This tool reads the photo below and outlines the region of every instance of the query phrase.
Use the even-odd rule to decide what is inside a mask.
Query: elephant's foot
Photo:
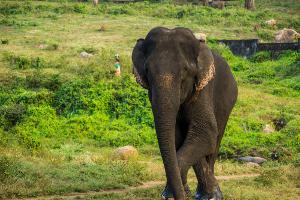
[[[197,188],[197,191],[195,195],[195,199],[198,200],[222,200],[223,198],[223,196],[219,186],[218,186],[216,190],[214,192],[210,193],[206,193],[202,191]]]
[[[162,191],[162,195],[161,195],[163,200],[172,200],[176,199],[174,197],[174,195],[172,190],[167,184],[163,192]],[[185,185],[184,187],[186,195],[186,197],[188,200],[191,195],[190,189],[188,185]]]

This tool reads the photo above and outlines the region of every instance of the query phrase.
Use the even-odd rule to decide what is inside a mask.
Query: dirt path
[[[39,196],[40,197],[28,198],[23,198],[23,200],[36,200],[40,199],[47,200],[54,200],[64,199],[62,200],[69,199],[84,199],[84,198],[96,196],[105,194],[120,193],[126,193],[131,191],[143,189],[147,189],[162,185],[166,184],[165,183],[164,181],[149,181],[151,182],[146,182],[141,185],[133,187],[129,187],[124,189],[112,189],[96,191],[78,192],[67,193],[59,195]],[[243,175],[220,176],[215,177],[219,180],[227,181],[228,180],[237,180],[247,178],[251,178],[259,176],[259,174],[245,174]]]

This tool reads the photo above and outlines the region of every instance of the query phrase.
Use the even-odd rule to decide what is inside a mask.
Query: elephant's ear
[[[133,68],[133,72],[136,78],[137,83],[139,83],[143,88],[148,89],[148,83],[145,72],[145,54],[144,43],[144,39],[139,39],[136,44],[133,50],[132,54]]]
[[[208,83],[210,80],[214,78],[215,73],[214,58],[212,53],[205,43],[201,42],[199,42],[199,46],[197,58],[197,71],[195,87],[196,94],[200,92]]]

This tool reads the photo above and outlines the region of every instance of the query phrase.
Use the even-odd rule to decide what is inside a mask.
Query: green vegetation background
[[[77,151],[82,152],[92,148],[102,149],[127,145],[139,147],[146,155],[158,154],[156,137],[154,129],[152,112],[147,97],[147,92],[137,85],[131,71],[131,51],[137,38],[144,37],[153,26],[165,26],[169,27],[184,26],[196,32],[204,32],[208,34],[208,45],[223,56],[228,61],[239,84],[239,98],[228,123],[220,152],[220,159],[235,158],[242,155],[256,155],[270,159],[271,152],[277,152],[280,163],[291,163],[300,166],[300,53],[291,51],[275,54],[264,52],[259,53],[248,60],[233,55],[227,47],[216,44],[216,39],[249,38],[257,37],[264,41],[271,41],[276,31],[283,28],[291,28],[300,31],[300,4],[297,0],[281,1],[264,1],[258,2],[257,11],[248,11],[242,8],[242,1],[237,5],[221,10],[195,5],[174,5],[168,2],[157,3],[148,1],[144,2],[124,4],[102,3],[96,8],[89,4],[61,1],[2,1],[0,5],[0,82],[0,144],[3,152],[0,156],[0,169],[7,172],[0,176],[0,181],[11,181],[16,173],[27,171],[30,175],[28,181],[33,184],[37,174],[31,174],[37,168],[15,160],[17,152],[25,152],[27,156],[40,155],[50,151],[48,157],[64,155],[64,159],[72,160]],[[128,181],[128,177],[135,177],[128,185],[144,180],[152,179],[147,175],[137,175],[134,169],[143,168],[138,163],[125,167],[120,163],[114,163],[116,170],[127,170],[128,176],[120,177],[120,182]],[[86,172],[91,175],[84,178],[89,183],[81,190],[107,186],[93,180],[93,174],[100,168],[88,167]],[[121,55],[122,77],[114,77],[114,56],[117,52]],[[40,193],[36,191],[18,191],[12,190],[11,195],[34,195]],[[276,129],[275,133],[267,134],[262,131],[265,124],[272,124]],[[278,22],[277,27],[268,27],[263,22],[274,17]],[[95,55],[88,59],[80,58],[79,52],[86,51]],[[105,162],[100,159],[103,173],[108,176],[112,168],[106,168]],[[64,188],[60,191],[80,190],[80,184],[68,189]],[[52,190],[43,193],[59,193],[59,184]],[[262,27],[254,32],[253,27],[258,24]],[[106,182],[108,188],[118,186]],[[53,169],[48,169],[49,173],[59,173]],[[64,170],[68,172],[68,167],[64,165]]]

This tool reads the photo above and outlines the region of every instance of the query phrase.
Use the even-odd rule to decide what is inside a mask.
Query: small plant
[[[50,43],[46,45],[48,46],[44,49],[49,50],[57,50],[59,48],[59,44],[55,43]]]
[[[261,51],[263,52],[259,52],[255,54],[251,59],[250,57],[250,61],[255,62],[262,62],[272,60],[272,57],[271,52],[267,51]]]
[[[9,40],[7,39],[2,39],[1,42],[1,44],[5,44],[5,45],[9,44]]]
[[[107,26],[105,24],[101,24],[98,30],[101,32],[103,32],[107,30]]]
[[[90,54],[96,54],[98,51],[99,50],[93,47],[83,47],[78,51],[81,52],[86,52]]]
[[[82,13],[83,14],[87,12],[87,8],[85,4],[75,4],[73,8],[74,10],[74,12],[78,13]]]
[[[36,69],[45,67],[46,63],[44,59],[40,57],[30,57],[22,55],[16,55],[12,53],[7,53],[5,54],[4,55],[4,59],[10,63],[10,65],[18,69],[23,69],[36,68]]]

